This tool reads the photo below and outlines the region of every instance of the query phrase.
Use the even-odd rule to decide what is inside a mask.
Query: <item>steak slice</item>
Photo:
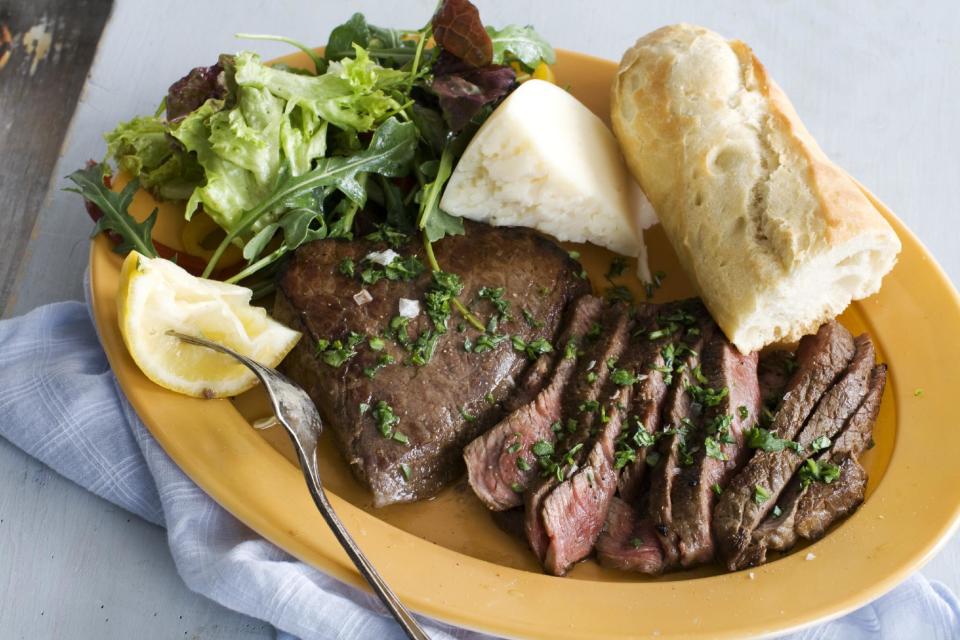
[[[423,301],[433,276],[427,271],[411,280],[385,278],[365,286],[359,277],[342,274],[339,266],[350,259],[359,271],[368,268],[364,258],[385,246],[367,239],[349,242],[322,240],[300,246],[279,280],[274,313],[277,319],[305,335],[284,363],[284,371],[307,391],[336,436],[341,451],[356,477],[371,490],[376,507],[430,497],[462,473],[462,446],[500,419],[503,411],[496,405],[512,393],[529,360],[506,340],[486,353],[467,352],[463,347],[465,336],[475,340],[479,333],[471,327],[462,333],[455,330],[459,317],[452,316],[449,329],[434,342],[433,355],[424,366],[407,365],[412,353],[402,346],[390,326],[401,298]],[[542,337],[554,340],[567,302],[588,292],[588,284],[577,276],[581,268],[561,247],[531,231],[468,224],[464,236],[449,236],[433,245],[437,259],[447,272],[458,274],[464,284],[460,299],[473,305],[482,287],[504,288],[503,297],[515,312],[501,322],[499,332],[529,341]],[[407,327],[411,341],[435,327],[426,313],[420,313]],[[317,354],[319,341],[347,341],[352,334],[360,340],[352,348]],[[396,250],[404,256],[416,255],[425,264],[421,242],[414,240]],[[533,328],[519,315],[525,307],[543,327]],[[381,352],[368,347],[368,338],[386,335]],[[381,402],[400,420],[395,424],[375,408]],[[372,299],[361,305],[353,297],[364,288]],[[491,305],[479,299],[474,308],[492,315]],[[397,363],[377,369],[380,357],[392,357]],[[382,435],[402,434],[400,440]]]
[[[743,355],[719,331],[703,349],[701,369],[706,382],[701,381],[700,394],[705,407],[701,436],[696,441],[700,448],[693,455],[693,464],[682,468],[673,486],[672,503],[674,528],[678,534],[680,562],[685,568],[713,560],[714,550],[710,524],[717,490],[725,488],[733,474],[744,465],[750,452],[744,442],[744,432],[758,420],[760,408],[760,394],[757,371],[758,354]]]
[[[536,478],[536,462],[530,448],[539,440],[554,442],[556,435],[550,426],[560,419],[564,393],[577,368],[576,359],[562,355],[557,361],[548,383],[532,400],[516,409],[491,429],[468,444],[463,453],[467,469],[469,483],[480,500],[491,510],[502,510],[521,505],[523,492]],[[583,296],[571,303],[563,333],[555,351],[563,351],[570,341],[579,342],[599,317],[603,307],[602,300],[592,296]]]
[[[602,565],[611,568],[654,575],[659,574],[663,569],[663,554],[652,524],[649,520],[641,520],[636,510],[630,504],[614,496],[610,504],[605,525],[596,542],[597,558]]]
[[[631,408],[631,420],[639,422],[648,433],[655,434],[660,430],[661,410],[669,388],[663,350],[675,338],[676,332],[684,329],[684,325],[678,319],[685,318],[683,308],[688,302],[667,304],[653,311],[640,330],[635,332],[635,339],[630,348],[637,351],[636,358],[643,363],[641,368],[646,377],[639,382],[635,390]],[[639,505],[643,480],[647,467],[646,459],[648,447],[641,447],[636,452],[634,461],[623,466],[618,479],[618,488],[621,497],[633,506]]]
[[[715,325],[701,305],[692,315],[696,318],[698,331],[676,347],[676,359],[680,364],[674,367],[672,385],[664,403],[662,421],[663,428],[657,451],[659,459],[651,471],[649,490],[647,496],[649,517],[659,538],[667,567],[674,566],[679,558],[679,539],[673,525],[672,490],[682,465],[691,464],[700,417],[688,388],[696,382],[692,372],[699,366],[699,353],[704,343],[712,337]]]
[[[798,452],[789,447],[779,451],[758,451],[740,474],[735,477],[721,498],[715,511],[714,528],[726,561],[732,570],[747,565],[746,551],[755,529],[773,508],[781,493],[793,475],[811,454],[811,443],[823,437],[832,438],[859,406],[866,394],[871,371],[874,361],[874,348],[866,335],[856,338],[856,351],[852,361],[838,381],[824,395],[797,438]]]
[[[535,480],[524,497],[525,513],[525,529],[530,547],[541,561],[545,560],[550,540],[542,515],[543,502],[562,480],[573,474],[591,452],[588,444],[602,406],[606,409],[602,395],[610,372],[612,359],[618,359],[629,339],[630,315],[626,307],[618,305],[607,312],[596,336],[583,352],[578,354],[576,371],[565,391],[561,421],[563,431],[554,449],[551,468],[541,470],[541,477]]]
[[[805,488],[799,476],[793,478],[777,502],[781,512],[779,516],[772,515],[755,530],[749,555],[751,565],[765,562],[767,549],[783,551],[790,549],[800,537],[815,539],[831,524],[852,511],[862,502],[866,483],[866,473],[856,461],[869,442],[885,384],[886,365],[877,365],[871,372],[868,392],[862,403],[835,438],[829,450],[820,454],[817,459],[818,464],[829,462],[839,465],[839,477],[831,483],[811,483]]]

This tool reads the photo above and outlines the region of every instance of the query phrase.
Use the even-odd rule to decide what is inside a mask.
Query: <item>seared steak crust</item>
[[[432,277],[428,271],[408,282],[384,279],[365,287],[358,278],[340,274],[338,267],[347,258],[360,268],[365,256],[386,246],[366,240],[348,242],[321,240],[300,247],[280,279],[274,316],[305,335],[283,365],[287,374],[305,388],[336,435],[343,454],[357,478],[371,490],[375,506],[428,498],[462,473],[461,453],[465,444],[503,417],[500,403],[512,393],[529,360],[506,340],[487,353],[468,353],[464,348],[464,338],[475,340],[480,333],[470,327],[461,333],[456,328],[460,319],[454,310],[447,332],[439,338],[432,359],[423,367],[402,364],[410,355],[390,338],[381,352],[367,348],[366,340],[357,346],[355,355],[338,368],[325,363],[316,352],[318,341],[344,339],[352,332],[372,338],[387,333],[391,319],[397,316],[400,298],[422,300]],[[505,287],[504,298],[511,303],[511,318],[500,323],[499,332],[529,341],[542,337],[553,342],[567,302],[588,292],[588,284],[577,276],[581,267],[558,246],[531,231],[468,224],[466,236],[450,236],[433,245],[437,259],[446,271],[460,275],[464,288],[460,298],[485,319],[493,313],[492,305],[478,297],[481,287]],[[399,419],[396,429],[408,438],[408,444],[382,436],[370,407],[381,401],[387,403]],[[432,325],[425,312],[408,323],[412,338],[423,333]],[[379,370],[372,379],[364,374],[364,368],[373,368],[383,353],[398,361]],[[403,256],[416,255],[426,264],[419,240],[397,250]],[[532,328],[520,314],[525,307],[542,326]],[[363,305],[353,299],[364,288],[372,299]]]

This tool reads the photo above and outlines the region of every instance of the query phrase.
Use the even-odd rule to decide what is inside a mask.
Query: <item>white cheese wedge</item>
[[[489,117],[470,142],[451,177],[440,204],[442,209],[454,215],[499,226],[517,226],[533,228],[564,241],[589,242],[638,259],[638,271],[641,278],[650,279],[642,230],[656,222],[653,210],[626,168],[614,136],[600,119],[566,91],[546,81],[529,80],[516,89]]]

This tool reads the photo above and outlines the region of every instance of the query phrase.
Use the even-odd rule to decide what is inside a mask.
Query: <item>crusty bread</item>
[[[644,36],[624,55],[612,88],[612,124],[630,169],[649,198],[683,266],[726,335],[744,354],[774,342],[796,340],[842,312],[852,300],[876,293],[883,277],[893,267],[901,245],[894,231],[849,176],[828,159],[800,121],[792,105],[744,43],[726,40],[708,29],[689,25],[667,26]]]

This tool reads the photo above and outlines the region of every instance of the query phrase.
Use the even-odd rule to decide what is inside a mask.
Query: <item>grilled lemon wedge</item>
[[[230,357],[205,348],[186,344],[166,333],[171,330],[212,340],[268,366],[276,366],[296,344],[300,334],[271,319],[263,308],[250,305],[252,292],[246,288],[193,276],[172,262],[161,258],[152,259],[132,251],[123,262],[117,299],[119,326],[127,349],[139,367],[148,378],[165,388],[195,397],[213,398],[234,396],[254,386],[256,379],[250,371]]]

